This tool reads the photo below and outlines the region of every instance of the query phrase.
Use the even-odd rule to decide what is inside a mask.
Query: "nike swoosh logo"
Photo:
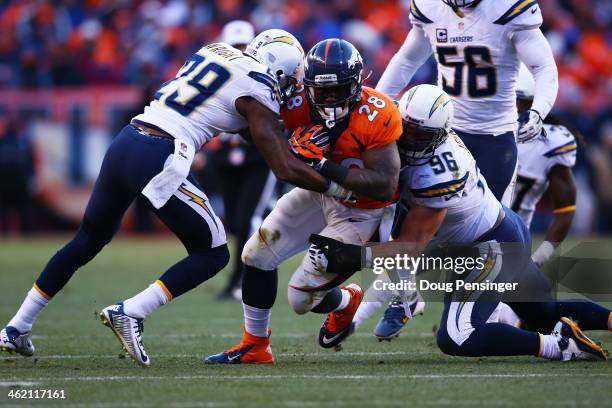
[[[227,357],[228,361],[230,361],[230,362],[240,357],[240,355],[236,355],[232,357]]]
[[[537,7],[533,8],[535,9],[531,9],[531,14],[535,14],[536,10],[537,12]]]
[[[324,344],[329,344],[335,340],[344,333],[341,332],[331,338],[328,339],[326,336],[323,336],[322,340]]]
[[[390,118],[385,122],[383,124],[386,128],[389,124],[391,120],[391,118]]]

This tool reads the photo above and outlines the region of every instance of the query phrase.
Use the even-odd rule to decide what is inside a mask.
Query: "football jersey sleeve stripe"
[[[440,197],[451,194],[455,194],[463,190],[466,184],[467,180],[469,176],[469,172],[465,172],[467,173],[460,179],[456,180],[451,180],[447,182],[440,183],[429,187],[418,189],[410,189],[411,193],[417,198],[427,198]]]
[[[544,156],[549,158],[552,157],[571,152],[577,150],[577,144],[575,140],[574,140],[567,143],[550,150],[548,152],[544,153]]]
[[[276,80],[270,76],[260,72],[252,71],[248,73],[249,77],[262,84],[269,88],[274,96],[280,101],[280,92],[278,84]]]
[[[537,4],[537,0],[519,0],[504,13],[500,18],[493,22],[495,24],[502,25],[506,24],[525,12],[530,9],[530,7]]]
[[[410,14],[416,19],[426,24],[433,23],[433,21],[426,17],[420,10],[416,5],[416,0],[411,0],[410,3]]]

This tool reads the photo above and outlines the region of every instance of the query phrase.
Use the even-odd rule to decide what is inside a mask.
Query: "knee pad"
[[[278,267],[279,262],[278,261],[279,257],[271,250],[266,242],[261,237],[258,229],[248,240],[243,249],[241,257],[243,264],[264,270],[272,270]]]
[[[288,300],[290,305],[294,312],[301,315],[306,313],[310,311],[315,305],[315,292],[305,292],[294,288],[290,286],[288,288]]]
[[[230,253],[226,243],[210,250],[209,253],[211,253],[215,263],[219,271],[225,267],[229,263],[230,257]]]

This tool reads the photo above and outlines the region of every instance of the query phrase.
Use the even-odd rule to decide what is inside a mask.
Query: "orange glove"
[[[299,159],[310,166],[314,167],[323,159],[325,154],[330,150],[329,137],[321,125],[313,125],[309,127],[298,127],[293,133],[290,139],[290,146],[293,154]]]

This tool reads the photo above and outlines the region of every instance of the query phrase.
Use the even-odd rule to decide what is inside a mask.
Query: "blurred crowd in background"
[[[283,27],[298,37],[306,49],[323,38],[342,37],[352,42],[360,49],[366,65],[366,72],[372,72],[365,84],[374,86],[389,60],[401,45],[410,29],[406,0],[328,0],[296,1],[270,0],[165,0],[126,1],[122,0],[0,0],[0,91],[38,89],[43,90],[106,85],[135,87],[145,93],[172,77],[187,58],[204,44],[216,41],[224,24],[233,19],[247,19],[259,30]],[[554,112],[571,123],[584,134],[586,143],[580,151],[576,174],[580,189],[576,231],[582,235],[612,231],[612,189],[608,182],[612,177],[612,121],[611,112],[612,74],[611,31],[612,3],[608,0],[538,0],[544,15],[543,29],[553,49],[559,69],[560,89]],[[36,151],[27,144],[31,121],[27,113],[11,111],[11,101],[4,98],[0,103],[0,215],[6,213],[13,202],[2,197],[15,197],[35,184]],[[436,71],[433,60],[417,72],[416,82],[433,82]],[[6,182],[7,167],[20,171],[22,183]],[[31,203],[24,199],[24,205],[16,205],[17,213],[26,218]],[[109,139],[116,133],[118,123],[105,123]],[[22,231],[30,231],[32,223],[26,220],[21,223]],[[142,109],[140,102],[123,113]],[[0,223],[6,230],[8,223],[0,217]],[[544,216],[540,225],[546,225]]]

